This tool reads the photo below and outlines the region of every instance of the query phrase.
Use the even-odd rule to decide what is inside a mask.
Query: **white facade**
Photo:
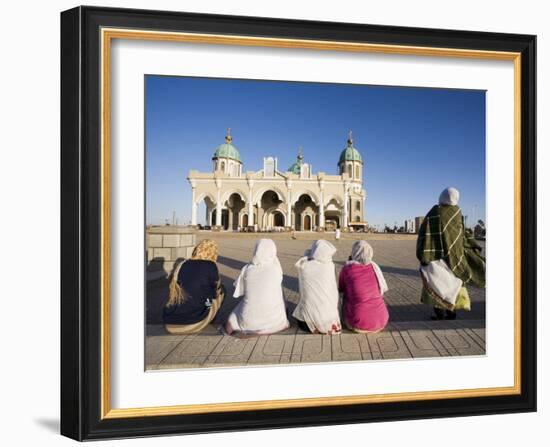
[[[198,219],[197,213],[200,202],[204,201],[206,205],[206,222],[213,227],[222,230],[250,230],[267,231],[278,229],[305,231],[332,230],[338,228],[347,229],[351,224],[360,225],[364,223],[366,193],[363,187],[362,160],[340,160],[338,164],[338,174],[332,175],[321,172],[314,174],[311,165],[303,161],[303,155],[299,154],[296,162],[286,171],[281,171],[278,167],[278,160],[274,157],[264,157],[262,170],[244,172],[239,153],[231,144],[232,140],[228,132],[225,145],[220,145],[213,158],[213,172],[208,173],[191,170],[187,176],[192,188],[192,224],[196,226]],[[352,146],[350,137],[348,147]]]

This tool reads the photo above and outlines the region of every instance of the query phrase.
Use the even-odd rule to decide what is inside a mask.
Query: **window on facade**
[[[360,178],[360,169],[359,165],[357,165],[355,171],[355,176],[356,178]]]
[[[352,168],[351,164],[348,164],[347,168],[347,172],[350,177],[352,176]]]
[[[220,169],[223,171],[225,171],[225,161],[224,163],[222,160]]]
[[[359,211],[361,210],[361,205],[359,201],[357,201],[356,204],[356,210]]]

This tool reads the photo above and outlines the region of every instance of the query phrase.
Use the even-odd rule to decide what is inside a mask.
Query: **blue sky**
[[[402,225],[405,219],[425,214],[437,201],[440,191],[447,186],[454,186],[460,191],[463,214],[485,218],[485,91],[269,81],[234,80],[147,75],[146,80],[146,218],[147,224],[163,224],[175,212],[180,224],[191,220],[191,189],[186,177],[190,169],[210,172],[212,168],[211,158],[217,146],[224,142],[226,127],[232,128],[233,143],[239,150],[245,171],[262,169],[263,156],[277,156],[280,170],[285,170],[295,161],[298,146],[302,146],[305,161],[313,165],[313,170],[336,174],[339,154],[345,148],[348,131],[353,130],[354,144],[364,159],[363,178],[368,197],[365,203],[366,219],[371,225]],[[199,222],[205,219],[199,208]]]

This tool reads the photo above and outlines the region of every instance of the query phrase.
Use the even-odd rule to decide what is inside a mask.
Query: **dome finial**
[[[349,131],[348,138],[347,142],[349,147],[351,147],[353,145],[352,130],[350,129]]]
[[[231,130],[228,126],[225,138],[226,143],[229,144],[232,142]]]
[[[300,145],[298,148],[298,154],[297,159],[299,160],[303,160],[303,155],[302,148]]]

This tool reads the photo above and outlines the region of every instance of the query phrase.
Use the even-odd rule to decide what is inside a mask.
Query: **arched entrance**
[[[301,194],[295,203],[294,210],[294,215],[295,229],[299,231],[312,231],[315,224],[315,217],[318,216],[318,207],[315,203],[312,198],[309,194]],[[306,215],[308,217],[306,220]]]
[[[197,211],[197,224],[203,226],[207,226],[211,225],[211,221],[212,211],[215,207],[213,196],[209,194],[203,194],[198,197],[196,201]]]
[[[273,226],[276,227],[284,227],[285,223],[284,215],[279,211],[275,211],[273,215]]]
[[[226,205],[228,209],[228,218],[227,225],[223,225],[225,229],[238,230],[239,224],[239,215],[241,211],[245,207],[245,203],[240,194],[238,193],[234,193],[229,196],[227,200]],[[222,215],[222,221],[223,219],[223,213]]]
[[[242,227],[244,228],[248,227],[249,223],[248,225],[248,215],[246,214],[245,213],[242,217]]]
[[[337,199],[333,198],[328,201],[325,207],[325,231],[333,231],[341,227],[341,220],[343,204],[341,204]]]
[[[262,230],[266,230],[271,227],[277,226],[274,221],[275,217],[275,212],[282,215],[276,219],[283,219],[283,227],[284,225],[284,215],[277,210],[277,208],[282,202],[277,192],[273,190],[268,190],[263,193],[259,203],[257,221]]]
[[[303,230],[306,231],[311,231],[312,227],[311,215],[305,215],[304,218],[304,226]]]

